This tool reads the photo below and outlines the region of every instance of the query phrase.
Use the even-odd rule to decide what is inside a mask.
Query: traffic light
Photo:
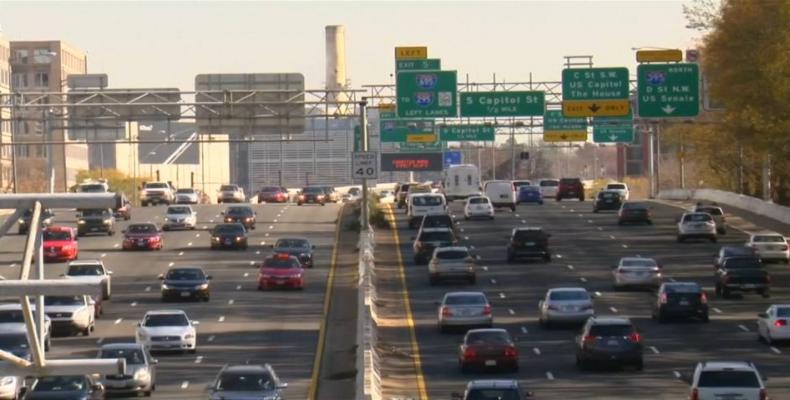
[[[520,160],[529,160],[529,152],[523,151],[521,152],[520,153]]]

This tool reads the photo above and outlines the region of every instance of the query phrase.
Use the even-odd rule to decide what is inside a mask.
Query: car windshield
[[[146,190],[147,189],[169,189],[169,185],[165,183],[149,183],[145,185]]]
[[[438,215],[434,216],[428,216],[424,217],[422,225],[423,228],[444,227],[452,227],[453,224],[452,219],[449,215]]]
[[[83,296],[77,295],[73,296],[45,296],[44,301],[45,306],[61,306],[82,305],[84,304],[84,300]]]
[[[0,313],[0,323],[20,323],[24,322],[24,318],[21,310],[2,310]]]
[[[265,187],[261,189],[260,192],[265,193],[275,193],[280,191],[282,189],[275,187]]]
[[[450,242],[453,240],[453,236],[451,232],[447,231],[433,231],[431,232],[427,231],[423,231],[420,238],[421,241],[435,241]]]
[[[412,199],[412,204],[415,206],[438,206],[442,205],[442,200],[441,196],[417,196]]]
[[[623,259],[620,263],[621,266],[626,267],[653,267],[657,266],[656,260],[650,259]]]
[[[515,389],[480,389],[476,388],[468,391],[465,400],[521,400],[518,391]]]
[[[784,243],[786,239],[782,236],[776,235],[762,235],[758,236],[754,236],[753,242],[778,243]]]
[[[84,184],[79,186],[79,191],[82,192],[91,193],[106,192],[106,188],[104,185],[100,184]]]
[[[295,259],[290,256],[286,257],[272,257],[268,258],[264,261],[263,268],[283,269],[287,269],[298,268],[300,267],[299,261]]]
[[[436,258],[444,260],[455,260],[464,259],[469,257],[469,253],[464,250],[449,250],[445,251],[437,252]]]
[[[190,188],[185,188],[187,189],[179,189],[175,192],[178,194],[192,194],[196,193],[195,190]]]
[[[71,240],[71,233],[67,231],[57,231],[45,230],[43,233],[43,241],[66,241]]]
[[[308,187],[303,190],[303,193],[312,194],[324,194],[324,189],[323,189],[319,187]]]
[[[502,331],[484,331],[480,332],[471,332],[467,334],[466,339],[466,343],[475,345],[480,344],[487,344],[500,345],[509,344],[511,341],[509,336],[506,332]]]
[[[778,307],[777,310],[777,317],[790,317],[790,307]]]
[[[616,198],[620,196],[616,193],[612,192],[601,192],[598,197],[601,198],[605,199]]]
[[[232,185],[222,185],[220,189],[222,191],[233,191],[237,190],[237,187]]]
[[[580,181],[579,179],[571,178],[564,178],[560,180],[560,184],[566,185],[570,184],[571,185],[580,183]]]
[[[104,349],[102,350],[99,358],[110,359],[121,358],[125,359],[127,365],[132,364],[136,364],[137,365],[145,363],[145,357],[142,350],[138,348],[118,349],[110,348],[112,349]]]
[[[202,270],[193,268],[185,269],[180,268],[178,269],[171,269],[167,274],[165,279],[170,280],[192,281],[197,280],[205,280],[205,275]]]
[[[699,285],[695,283],[674,283],[665,286],[664,291],[671,294],[674,293],[698,293],[701,291]]]
[[[127,229],[127,233],[132,233],[136,234],[143,233],[153,233],[157,232],[157,227],[152,224],[132,224]]]
[[[35,383],[32,390],[34,392],[58,392],[81,391],[87,389],[87,384],[86,379],[82,376],[46,376],[38,379]]]
[[[526,240],[541,240],[545,239],[545,233],[541,230],[526,230],[522,231],[517,231],[515,234],[514,239],[519,241]]]
[[[465,294],[463,295],[450,295],[445,297],[444,304],[449,305],[486,305],[487,301],[484,295],[476,294]]]
[[[280,239],[275,243],[275,248],[286,248],[305,249],[310,249],[310,244],[307,240],[301,239]]]
[[[220,378],[217,387],[218,390],[226,391],[257,392],[275,389],[271,375],[264,373],[252,373],[238,374],[235,373],[231,374],[223,374]]]
[[[523,193],[526,192],[537,192],[539,191],[539,187],[533,186],[521,186],[520,188],[519,186],[519,191]]]
[[[697,213],[699,214],[688,214],[684,216],[683,221],[684,222],[707,222],[712,220],[712,219],[711,215],[707,214]]]
[[[247,207],[229,207],[225,212],[226,215],[241,216],[252,216],[253,212],[251,208]]]
[[[150,327],[184,326],[188,326],[189,324],[187,317],[183,314],[179,313],[175,313],[173,314],[153,314],[146,316],[143,326]]]
[[[347,193],[350,194],[357,195],[361,194],[361,189],[357,188],[350,188]]]
[[[179,206],[177,207],[169,207],[167,211],[167,214],[190,214],[191,212],[190,208],[188,207]]]
[[[242,225],[236,224],[225,224],[216,226],[214,232],[215,234],[228,235],[234,234],[237,235],[243,235],[245,231]]]
[[[555,187],[559,185],[559,182],[555,180],[543,180],[545,181],[540,181],[539,186],[544,187]]]
[[[97,265],[70,265],[68,269],[67,275],[72,276],[102,276],[103,272],[101,266]]]
[[[26,334],[20,333],[22,334],[0,334],[0,349],[12,349],[27,348],[28,346],[27,338]]]
[[[759,388],[760,384],[756,374],[751,371],[735,371],[729,370],[727,371],[704,371],[700,373],[698,384],[697,387],[718,387]]]
[[[489,202],[488,198],[480,197],[469,198],[469,204],[488,204]]]
[[[612,190],[622,190],[626,189],[626,186],[623,184],[608,184],[606,188]]]
[[[727,268],[761,268],[762,265],[758,257],[733,257],[725,259],[724,264]]]
[[[578,301],[589,300],[590,298],[589,294],[585,291],[579,290],[560,290],[558,291],[552,291],[549,298],[550,300],[565,301]]]
[[[86,210],[82,210],[82,216],[85,217],[103,217],[109,214],[109,211],[104,209],[84,209]]]
[[[594,336],[606,337],[621,336],[628,336],[634,333],[634,329],[632,325],[618,324],[602,324],[598,325],[594,325],[590,327],[589,335]]]

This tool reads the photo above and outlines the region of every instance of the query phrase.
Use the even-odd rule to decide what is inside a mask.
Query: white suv
[[[680,218],[677,225],[677,242],[684,242],[686,239],[697,238],[707,239],[715,243],[717,240],[717,231],[716,224],[712,216],[707,213],[692,212],[690,213],[684,213]]]
[[[690,400],[717,400],[721,399],[756,400],[764,400],[768,399],[763,379],[754,364],[747,362],[735,362],[714,361],[710,362],[701,362],[697,364],[694,374],[690,379],[691,389]]]

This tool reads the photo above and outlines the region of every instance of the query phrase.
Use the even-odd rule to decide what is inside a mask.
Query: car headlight
[[[78,224],[85,224],[85,221],[81,219],[79,221],[78,219]]]
[[[288,278],[293,279],[298,279],[302,278],[302,274],[300,273],[296,274],[294,274],[289,276]]]
[[[20,218],[18,221],[18,224],[25,224],[25,221],[24,220]]]
[[[267,274],[260,274],[261,278],[266,279],[271,279],[272,277],[271,275]]]
[[[220,242],[220,237],[215,236],[211,238],[213,239],[212,240],[215,242]]]
[[[169,222],[170,220],[170,218],[168,217],[166,217],[164,218],[165,222]]]
[[[146,380],[150,378],[150,376],[149,372],[145,369],[141,369],[137,371],[136,371],[134,375],[134,379],[137,380]]]
[[[235,240],[238,242],[242,241],[243,237],[239,236],[237,236]]]
[[[246,222],[251,222],[252,220],[252,218],[250,217],[248,217],[246,218],[245,219]]]
[[[194,333],[188,333],[183,336],[183,337],[185,340],[194,339],[195,337]]]
[[[225,222],[231,222],[233,221],[232,218],[225,218]]]
[[[162,290],[168,290],[171,288],[166,284],[162,284],[161,287]]]
[[[306,253],[300,253],[299,256],[301,258],[309,258],[310,256],[310,254]]]
[[[113,221],[112,217],[107,219],[106,218],[103,222],[108,225],[112,223]]]
[[[203,290],[208,289],[209,285],[208,283],[206,283],[196,286],[196,290]]]

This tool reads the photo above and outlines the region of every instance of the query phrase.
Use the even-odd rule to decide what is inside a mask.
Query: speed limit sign
[[[356,179],[378,179],[378,171],[377,152],[352,152],[352,177]]]

